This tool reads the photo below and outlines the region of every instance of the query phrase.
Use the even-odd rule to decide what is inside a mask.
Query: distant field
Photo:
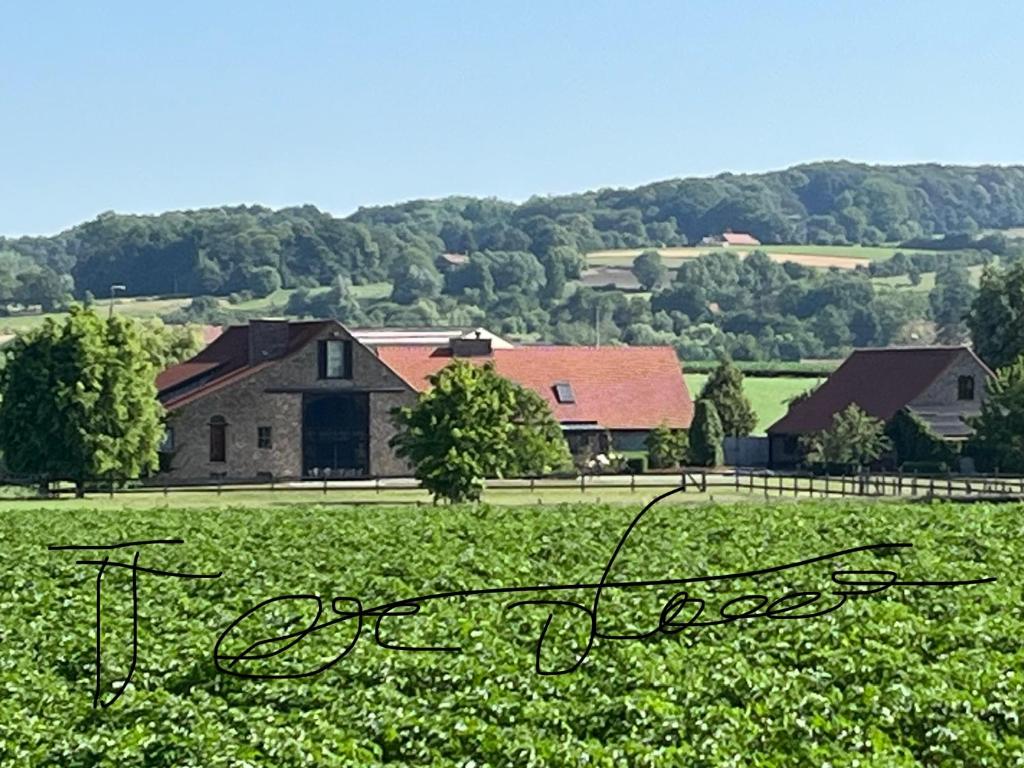
[[[191,297],[163,298],[118,298],[114,303],[114,313],[140,318],[160,317],[191,303]],[[232,304],[223,296],[221,302],[225,309],[253,312],[281,313],[295,289],[280,289],[267,296]],[[0,336],[25,332],[42,325],[47,318],[62,319],[67,313],[57,312],[19,315],[0,317]],[[385,298],[390,294],[392,285],[389,281],[353,286],[352,291],[357,298],[366,301]],[[102,313],[108,312],[109,300],[96,299],[95,308]]]
[[[929,292],[934,288],[935,284],[936,273],[932,272],[921,273],[921,282],[915,286],[911,284],[908,276],[904,275],[872,278],[872,282],[879,286],[888,286],[901,291],[912,292]],[[975,265],[968,268],[971,284],[977,287],[980,283],[981,275],[984,269],[984,265]]]
[[[142,298],[117,299],[114,303],[114,312],[138,318],[156,317],[173,311],[189,303],[192,298]],[[42,325],[47,318],[62,319],[67,313],[45,313],[0,317],[0,333],[6,334],[24,332]],[[104,313],[109,311],[109,300],[96,299],[95,306],[98,312]]]
[[[771,255],[777,260],[783,262],[789,261],[820,268],[834,267],[852,269],[867,262],[887,259],[901,249],[894,247],[789,245],[764,245],[757,248]],[[672,247],[657,249],[668,267],[676,267],[682,262],[709,253],[731,251],[745,256],[750,250],[702,246]],[[646,249],[617,249],[590,252],[585,256],[589,266],[630,266],[635,258]]]
[[[768,427],[784,415],[787,409],[787,400],[812,388],[821,382],[822,378],[792,377],[748,377],[744,378],[744,389],[758,417],[758,422],[753,435],[763,435]],[[698,396],[708,377],[707,373],[686,373],[684,377],[692,399]]]

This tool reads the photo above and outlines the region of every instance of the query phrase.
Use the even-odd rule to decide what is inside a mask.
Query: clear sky
[[[219,2],[35,2],[0,0],[0,234],[53,233],[104,211],[147,212],[245,202],[282,206],[309,202],[339,215],[364,205],[451,194],[493,195],[512,200],[605,186],[628,186],[668,177],[774,169],[804,161],[843,158],[874,162],[1024,163],[1024,2],[784,1],[559,2],[555,0],[388,2]]]

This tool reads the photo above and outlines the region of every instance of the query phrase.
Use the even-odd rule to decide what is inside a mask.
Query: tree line
[[[106,296],[111,284],[125,284],[128,295],[223,295],[242,290],[263,296],[276,288],[326,286],[340,274],[356,284],[408,277],[412,269],[433,273],[435,257],[442,252],[529,253],[538,260],[552,297],[561,279],[571,279],[580,254],[599,249],[683,245],[729,229],[749,232],[765,243],[826,244],[904,242],[960,248],[980,230],[1024,224],[1024,167],[886,166],[834,162],[803,165],[771,173],[668,180],[631,189],[606,189],[571,195],[533,198],[519,205],[494,199],[452,197],[361,209],[342,219],[309,205],[275,210],[259,206],[237,206],[140,216],[107,213],[52,237],[0,238],[0,303],[39,303],[54,307],[69,297]],[[974,246],[995,252],[1000,247],[997,239]]]

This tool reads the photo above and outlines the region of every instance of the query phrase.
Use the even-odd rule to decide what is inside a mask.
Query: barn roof
[[[886,421],[927,389],[960,355],[967,354],[976,357],[970,348],[964,346],[932,347],[898,347],[855,350],[831,376],[806,399],[790,407],[786,415],[767,429],[769,434],[806,434],[827,429],[831,424],[834,415],[854,403],[871,416]],[[991,373],[979,359],[978,362],[984,370]]]

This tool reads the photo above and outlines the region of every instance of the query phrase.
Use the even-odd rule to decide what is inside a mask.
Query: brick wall
[[[908,404],[912,407],[924,408],[942,406],[960,408],[967,415],[978,415],[985,398],[988,375],[983,365],[969,351],[964,350],[957,357],[952,365],[942,374],[920,395]],[[961,376],[972,376],[974,380],[974,400],[966,401],[958,399],[958,381]]]
[[[327,330],[303,348],[233,383],[184,405],[169,414],[168,424],[174,429],[175,450],[168,476],[178,479],[206,479],[221,472],[229,478],[250,479],[267,472],[277,477],[296,477],[302,474],[302,391],[341,392],[371,389],[386,390],[370,393],[369,470],[371,474],[388,475],[408,474],[407,464],[395,458],[387,443],[394,431],[388,413],[393,406],[415,402],[416,394],[368,349],[355,342],[353,350],[353,379],[318,379],[318,339],[351,339],[341,327]],[[226,419],[226,462],[209,462],[209,422],[214,415]],[[272,431],[272,448],[258,448],[257,428],[268,425]]]

